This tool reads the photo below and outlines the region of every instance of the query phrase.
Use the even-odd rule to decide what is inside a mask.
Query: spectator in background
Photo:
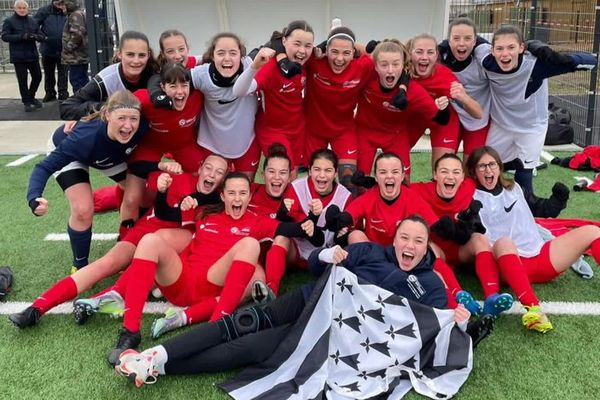
[[[62,63],[68,65],[69,80],[75,93],[89,82],[88,73],[89,56],[88,53],[88,42],[85,11],[80,8],[77,0],[64,0],[67,14],[67,18],[62,35],[62,53],[61,55]]]
[[[23,0],[17,0],[14,4],[14,14],[4,20],[1,35],[2,40],[9,43],[10,62],[14,64],[15,72],[18,80],[19,90],[24,106],[26,112],[31,112],[42,107],[41,102],[35,99],[35,94],[41,82],[41,69],[38,61],[39,57],[36,45],[36,41],[44,41],[45,37],[33,18],[28,15],[29,11],[29,7],[27,2]],[[28,87],[28,70],[31,75],[31,81]]]
[[[43,33],[48,39],[40,44],[40,50],[42,57],[42,65],[44,73],[44,83],[45,95],[42,102],[48,102],[55,101],[58,93],[58,99],[62,101],[68,98],[68,73],[67,66],[61,63],[62,41],[63,31],[66,20],[66,8],[63,0],[52,0],[48,5],[41,7],[33,17]],[[55,74],[56,70],[58,74],[58,85],[56,89],[57,80]]]

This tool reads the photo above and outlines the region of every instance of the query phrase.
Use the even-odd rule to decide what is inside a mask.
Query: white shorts
[[[487,145],[494,148],[500,155],[502,162],[508,162],[518,158],[522,161],[526,169],[532,169],[536,167],[545,141],[546,128],[540,128],[540,133],[530,134],[532,133],[524,133],[517,130],[512,130],[500,128],[492,119],[486,142]]]

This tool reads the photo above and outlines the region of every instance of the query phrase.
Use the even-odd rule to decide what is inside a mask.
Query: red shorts
[[[463,154],[468,155],[470,154],[477,148],[484,146],[486,141],[489,128],[489,123],[485,126],[477,130],[473,131],[466,130],[461,123],[460,128],[460,136],[463,142]]]
[[[256,131],[257,138],[262,152],[267,157],[269,148],[274,143],[279,143],[285,147],[288,156],[292,162],[292,169],[302,164],[304,153],[304,145],[305,143],[303,131],[290,134],[284,134],[279,131],[266,130]]]
[[[251,143],[250,146],[244,155],[236,159],[228,159],[230,163],[230,169],[233,171],[248,172],[255,173],[258,168],[261,156],[260,148],[257,141],[256,136]]]
[[[521,260],[531,283],[547,283],[561,274],[554,268],[550,258],[550,248],[551,240],[545,243],[537,256],[529,257],[521,257]]]
[[[161,229],[175,228],[179,228],[180,224],[176,222],[167,221],[161,220],[155,217],[150,218],[143,216],[138,220],[132,228],[128,230],[125,236],[122,240],[123,241],[129,242],[136,246],[137,246],[144,235],[155,232]]]
[[[450,109],[450,117],[449,122],[444,126],[432,121],[423,121],[415,118],[409,123],[410,141],[411,149],[417,143],[427,127],[430,131],[431,148],[439,147],[452,149],[456,152],[459,145],[459,128],[460,124],[458,115],[451,106]]]
[[[407,132],[400,131],[390,132],[384,132],[371,130],[367,128],[357,126],[356,132],[359,151],[358,154],[357,169],[367,175],[371,174],[374,160],[377,149],[380,148],[385,152],[392,152],[398,155],[402,161],[406,174],[410,174],[410,149],[409,136]]]
[[[305,157],[306,161],[310,160],[310,156],[316,151],[325,148],[327,148],[330,143],[332,151],[336,154],[339,159],[343,159],[358,160],[358,147],[356,131],[352,130],[334,137],[324,137],[309,131],[306,132],[305,152]]]
[[[201,266],[197,264],[191,264],[182,258],[182,270],[180,275],[176,282],[168,286],[164,286],[158,285],[166,300],[174,305],[182,307],[189,306],[198,303],[204,299],[217,296],[222,292],[222,287],[209,282],[207,278],[207,274],[210,267]]]
[[[136,161],[150,161],[159,162],[165,153],[170,153],[173,159],[182,165],[182,167],[185,172],[194,173],[198,171],[199,167],[203,161],[210,153],[208,150],[201,148],[195,141],[190,143],[186,146],[175,149],[169,148],[161,148],[149,146],[140,146],[136,149],[128,160],[129,165],[130,164]]]
[[[457,243],[450,240],[437,239],[433,242],[439,246],[444,253],[446,263],[455,266],[459,264],[459,251],[460,247]]]

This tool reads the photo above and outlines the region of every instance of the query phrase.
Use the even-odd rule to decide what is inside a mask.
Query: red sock
[[[138,332],[140,328],[144,304],[154,284],[154,279],[157,267],[157,262],[135,258],[128,269],[132,276],[135,280],[135,284],[127,285],[127,288],[124,299],[125,312],[123,322],[123,326],[131,332]]]
[[[593,257],[597,264],[600,266],[600,239],[595,239],[590,246],[590,250]]]
[[[525,306],[539,305],[539,301],[530,283],[529,279],[518,255],[514,254],[506,254],[498,258],[498,262],[501,273],[504,279],[512,289],[519,301]]]
[[[486,298],[493,294],[498,293],[500,289],[499,280],[500,282],[499,269],[491,251],[483,251],[476,255],[475,260],[475,272],[478,277],[484,293],[484,298]]]
[[[267,253],[265,269],[267,285],[272,289],[275,294],[278,294],[280,283],[285,272],[287,251],[284,247],[273,244]]]
[[[461,286],[458,282],[455,275],[453,270],[443,259],[437,258],[434,264],[434,271],[438,272],[441,275],[444,282],[451,297],[454,297],[458,292],[462,290]]]
[[[199,302],[184,310],[187,320],[187,325],[191,325],[195,323],[206,321],[208,320],[214,311],[217,305],[217,301],[215,297],[211,297]]]
[[[55,284],[41,295],[33,302],[32,306],[40,310],[40,314],[44,314],[49,310],[54,307],[77,296],[78,292],[75,281],[69,276],[67,276]]]
[[[234,260],[226,276],[222,290],[220,295],[220,299],[212,314],[210,321],[213,322],[219,319],[224,315],[227,315],[232,313],[238,305],[250,280],[255,272],[255,265],[241,260]]]

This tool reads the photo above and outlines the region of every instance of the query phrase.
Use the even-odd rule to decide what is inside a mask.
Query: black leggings
[[[263,361],[269,357],[288,333],[289,329],[298,318],[304,309],[305,302],[302,290],[298,289],[279,297],[265,307],[264,311],[272,322],[272,328],[265,329],[257,332],[248,334],[231,341],[227,341],[218,323],[205,323],[187,332],[170,339],[162,344],[168,355],[168,360],[165,366],[165,374],[192,374],[223,371],[256,363]]]

